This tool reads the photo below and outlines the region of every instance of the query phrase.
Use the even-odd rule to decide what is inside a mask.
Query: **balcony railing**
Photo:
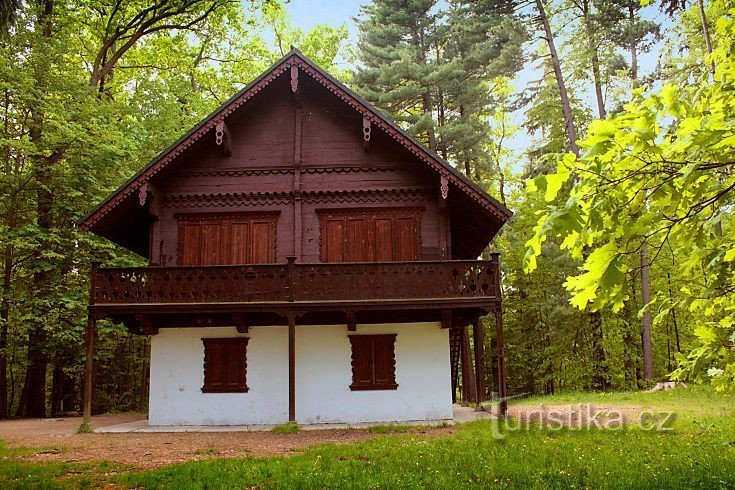
[[[298,303],[359,302],[401,300],[493,300],[498,298],[499,282],[497,257],[490,261],[437,261],[362,263],[296,263],[259,265],[182,267],[93,268],[90,304],[98,306],[107,305],[125,305],[249,303]]]

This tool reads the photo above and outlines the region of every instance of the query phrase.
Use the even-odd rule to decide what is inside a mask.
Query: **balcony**
[[[341,311],[470,308],[490,312],[499,300],[498,258],[494,255],[491,261],[435,261],[364,263],[296,263],[228,266],[110,268],[93,268],[90,303],[90,310],[100,317],[110,315],[156,313],[217,313]]]

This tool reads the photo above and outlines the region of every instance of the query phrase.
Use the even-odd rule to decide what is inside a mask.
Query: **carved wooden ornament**
[[[139,189],[138,197],[140,206],[144,206],[146,202],[148,193],[149,187],[148,183],[144,183]]]
[[[292,65],[290,69],[290,75],[291,79],[290,81],[291,89],[293,93],[296,93],[298,89],[298,68],[296,65]]]
[[[448,180],[446,176],[442,174],[440,180],[440,190],[442,199],[446,200],[447,199],[449,187]]]
[[[215,135],[216,143],[220,147],[223,143],[225,132],[225,128],[224,121],[221,120],[217,122],[216,127],[216,131]]]
[[[363,118],[363,137],[365,142],[369,142],[371,137],[371,123],[369,119],[365,115]]]

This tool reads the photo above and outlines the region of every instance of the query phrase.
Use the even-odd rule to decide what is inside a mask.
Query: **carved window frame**
[[[352,382],[350,386],[350,391],[393,390],[397,390],[398,386],[396,382],[396,367],[395,344],[397,334],[374,334],[372,335],[349,335],[351,350]],[[369,362],[365,365],[360,365],[359,359],[366,359],[367,356]],[[378,379],[379,370],[386,375],[386,379]],[[387,361],[387,365],[377,366],[376,362]],[[368,382],[360,380],[365,378],[369,378]]]
[[[249,337],[231,337],[229,338],[202,338],[204,349],[203,374],[203,384],[201,389],[202,393],[246,393],[250,390],[247,385],[247,348]],[[235,363],[240,371],[238,378],[237,383],[226,383],[227,379],[226,373],[230,364],[228,356],[232,353],[232,349],[239,357],[235,359]],[[214,371],[212,365],[214,363],[219,363],[220,380],[212,379]],[[219,347],[220,359],[213,359],[214,347]],[[228,354],[222,355],[223,350]]]

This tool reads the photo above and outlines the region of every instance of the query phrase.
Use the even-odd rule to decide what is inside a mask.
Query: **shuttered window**
[[[395,377],[395,344],[396,334],[389,334],[385,335],[349,335],[352,351],[352,383],[349,388],[353,391],[366,390],[394,390],[398,387]]]
[[[383,262],[420,260],[420,226],[421,210],[414,208],[397,208],[395,209],[360,209],[320,211],[321,233],[321,262]]]
[[[246,375],[247,371],[246,352],[248,338],[206,338],[202,339],[204,346],[204,383],[202,387],[202,393],[220,393],[247,392]]]
[[[179,265],[197,266],[202,265],[225,265],[275,263],[277,214],[262,214],[242,213],[240,214],[212,215],[188,215],[178,216],[179,243],[178,260]]]

